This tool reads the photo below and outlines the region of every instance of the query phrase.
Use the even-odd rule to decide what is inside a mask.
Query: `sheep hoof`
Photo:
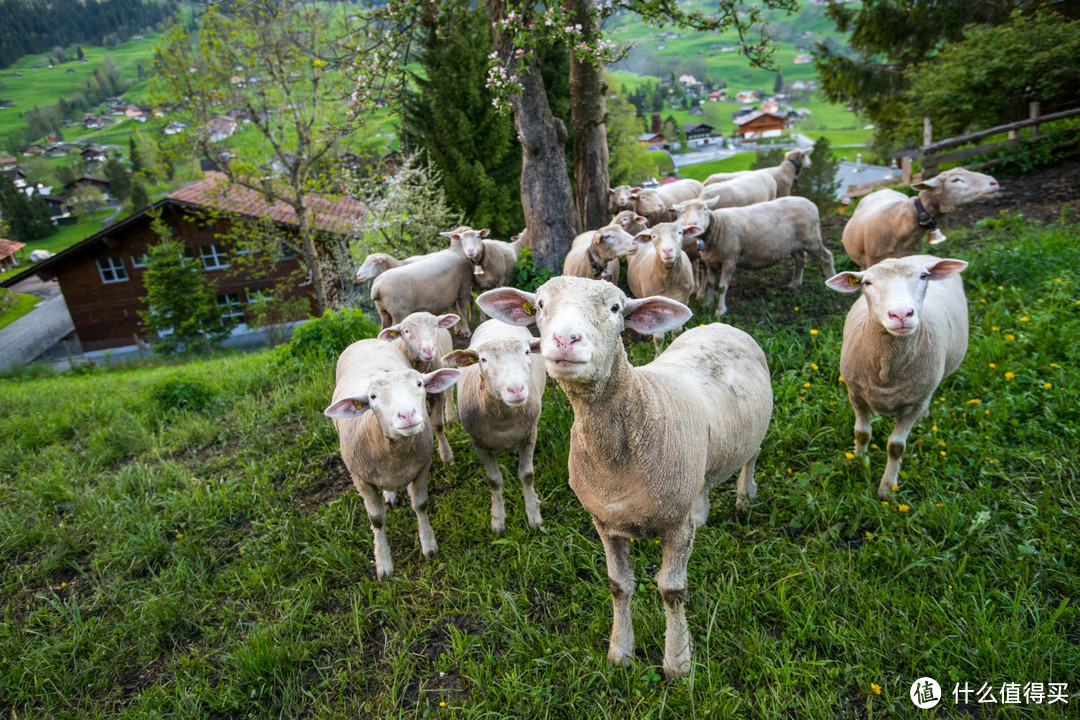
[[[632,665],[632,660],[630,655],[626,654],[621,651],[611,650],[608,655],[609,662],[614,666],[629,669]]]
[[[448,465],[453,463],[454,457],[452,450],[448,446],[445,451],[440,447],[439,451],[439,455],[441,462]]]
[[[538,517],[534,522],[531,518],[527,522],[529,528],[534,529],[538,528],[542,525],[543,521],[542,517]]]
[[[423,550],[423,554],[425,558],[429,559],[435,556],[438,552],[438,546],[434,546]]]
[[[890,488],[885,486],[880,486],[877,493],[879,498],[884,501],[892,499],[894,495]]]
[[[672,665],[665,659],[663,665],[664,675],[667,680],[674,680],[684,678],[688,676],[690,672],[690,664],[689,660],[681,661],[676,664]]]
[[[393,568],[392,567],[384,569],[377,568],[376,573],[378,580],[383,580],[388,578],[393,575]]]
[[[493,521],[491,527],[493,532],[498,535],[502,535],[505,531],[505,525],[502,523],[497,523]]]
[[[751,507],[752,501],[748,497],[742,496],[738,496],[735,503],[737,511],[744,513],[749,513]]]

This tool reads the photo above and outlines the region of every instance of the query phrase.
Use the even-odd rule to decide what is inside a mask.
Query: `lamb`
[[[377,578],[382,579],[392,575],[393,565],[385,531],[386,509],[380,490],[397,492],[408,487],[417,518],[422,552],[428,559],[437,553],[438,547],[427,515],[427,481],[431,460],[432,430],[425,416],[424,393],[441,393],[450,388],[460,376],[460,370],[445,368],[424,375],[411,368],[405,356],[391,344],[374,338],[352,343],[339,357],[332,402],[323,413],[332,418],[339,436],[341,456],[364,503],[374,536],[374,552]]]
[[[686,304],[695,288],[694,272],[689,257],[682,249],[684,230],[678,223],[662,223],[637,235],[633,241],[640,246],[628,262],[628,283],[633,295],[638,298],[660,295]],[[658,352],[662,347],[665,333],[661,332],[652,338]]]
[[[568,461],[570,486],[592,519],[604,546],[615,613],[608,654],[609,661],[628,667],[635,651],[630,602],[636,584],[629,554],[631,538],[660,537],[664,561],[657,578],[666,613],[664,668],[667,677],[686,676],[691,666],[691,641],[686,619],[687,567],[696,529],[707,521],[710,489],[739,470],[737,506],[745,511],[756,494],[753,469],[773,411],[770,377],[764,353],[749,334],[720,322],[688,330],[648,366],[631,367],[619,335],[625,327],[651,335],[681,326],[692,314],[686,306],[661,296],[630,300],[615,285],[582,278],[556,277],[543,284],[535,294],[507,287],[486,292],[477,301],[489,315],[517,325],[538,324],[545,367],[566,393],[574,410]]]
[[[922,247],[922,238],[927,232],[931,232],[930,244],[937,244],[945,240],[935,224],[938,218],[962,205],[995,195],[1001,187],[993,176],[958,168],[943,171],[934,178],[910,185],[920,193],[916,199],[890,189],[878,190],[861,199],[844,229],[842,241],[846,252],[864,270],[886,258],[896,258],[918,253]]]
[[[413,262],[389,269],[375,277],[371,284],[370,295],[380,316],[382,330],[398,323],[414,312],[424,311],[436,314],[440,314],[455,306],[457,313],[462,319],[457,328],[463,335],[468,336],[470,331],[465,315],[471,305],[472,265],[461,253],[451,250],[444,250],[422,257]]]
[[[635,249],[634,236],[630,234],[619,224],[614,223],[597,230],[584,233],[576,237],[564,261],[562,274],[606,280],[617,284],[620,276],[620,258],[626,256]]]
[[[673,204],[698,197],[704,188],[703,184],[696,180],[684,179],[653,189],[632,188],[631,193],[635,203],[630,207],[641,215],[646,216],[652,226],[665,222],[672,222],[675,218],[673,209]]]
[[[610,224],[617,224],[623,227],[626,232],[633,236],[650,226],[648,219],[632,210],[623,210],[613,216]]]
[[[841,292],[863,291],[845,318],[840,368],[855,415],[855,454],[863,453],[871,440],[871,412],[897,418],[887,444],[888,460],[877,494],[885,500],[897,482],[908,435],[916,422],[928,412],[929,405],[939,383],[958,368],[966,353],[968,342],[967,302],[960,273],[967,265],[965,261],[917,254],[899,259],[886,259],[862,272],[843,272],[825,281],[828,286]]]
[[[517,257],[521,249],[527,245],[527,235],[524,231],[515,241],[510,243],[502,241],[485,239],[491,232],[487,229],[475,230],[467,226],[460,226],[454,230],[439,233],[451,240],[451,249],[462,254],[471,262],[474,269],[474,283],[478,289],[483,290],[510,284],[514,274]]]
[[[772,176],[766,173],[753,172],[724,182],[711,185],[704,189],[700,197],[712,209],[736,207],[742,207],[777,199],[777,185]]]
[[[777,186],[776,197],[785,197],[790,195],[792,186],[801,170],[811,166],[810,149],[796,149],[786,153],[784,160],[778,165],[774,167],[728,173],[717,173],[709,176],[703,183],[706,187],[754,173],[762,173],[769,174],[774,180]]]
[[[492,499],[491,524],[493,532],[501,534],[505,529],[505,512],[503,500],[503,479],[496,453],[515,450],[519,452],[518,473],[522,486],[528,526],[533,529],[543,523],[534,486],[533,456],[546,378],[543,361],[539,354],[540,339],[532,337],[528,330],[496,320],[489,320],[478,326],[471,339],[469,348],[451,352],[443,357],[446,366],[464,368],[457,388],[463,429],[469,434],[486,471]]]
[[[448,329],[461,319],[455,314],[434,315],[427,312],[417,312],[407,316],[399,323],[384,329],[379,333],[378,338],[392,343],[409,361],[412,368],[422,373],[429,373],[445,366],[440,359],[454,348]],[[439,458],[446,464],[453,463],[453,453],[445,437],[444,426],[453,423],[453,399],[452,390],[441,394],[428,395],[427,407],[438,446]],[[392,504],[396,498],[386,498]]]
[[[822,243],[818,210],[814,203],[803,197],[786,197],[745,207],[708,210],[703,200],[687,201],[676,206],[688,237],[698,237],[700,255],[706,270],[705,306],[710,307],[714,286],[718,293],[716,316],[720,316],[727,312],[726,294],[736,267],[762,268],[772,266],[790,255],[795,265],[790,287],[795,288],[801,286],[807,253],[820,264],[827,279],[835,274],[832,254]]]
[[[633,200],[631,194],[633,187],[629,185],[622,185],[615,188],[609,188],[608,199],[608,215],[614,215],[623,210],[633,206]]]

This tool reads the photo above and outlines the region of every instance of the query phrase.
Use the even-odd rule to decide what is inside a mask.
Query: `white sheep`
[[[361,283],[372,280],[386,271],[393,268],[397,268],[423,258],[426,255],[414,256],[400,260],[387,253],[375,252],[366,256],[364,261],[358,269],[356,275],[356,281]]]
[[[454,314],[433,315],[427,312],[417,312],[406,316],[401,322],[384,329],[379,334],[377,338],[391,342],[409,361],[412,368],[424,374],[432,372],[443,367],[442,357],[453,349],[453,343],[448,328],[452,327],[461,319]],[[444,427],[453,421],[453,393],[450,389],[444,393],[428,395],[427,405],[438,449],[439,458],[446,464],[453,463],[453,453],[445,436]],[[396,499],[391,497],[386,500],[392,504]]]
[[[790,256],[795,263],[790,287],[797,288],[802,283],[807,253],[820,264],[827,279],[835,274],[832,253],[823,245],[818,209],[814,203],[803,197],[791,196],[743,207],[709,210],[701,199],[684,202],[676,206],[685,229],[684,236],[698,239],[698,250],[706,271],[705,306],[710,306],[714,287],[718,293],[716,315],[720,316],[727,312],[727,290],[737,267],[763,268],[775,265]]]
[[[918,255],[897,259],[886,259],[862,272],[843,272],[825,281],[830,288],[843,292],[863,291],[846,316],[839,367],[855,414],[855,454],[865,451],[871,439],[871,412],[897,418],[887,444],[888,462],[877,493],[884,500],[897,483],[907,437],[915,423],[926,414],[935,391],[942,380],[956,370],[966,354],[968,342],[967,302],[960,273],[967,265],[966,261]]]
[[[456,327],[467,337],[470,333],[466,315],[471,306],[473,273],[472,265],[461,253],[453,250],[442,250],[386,270],[375,277],[371,284],[370,295],[379,314],[383,329],[398,323],[407,316],[415,312],[424,311],[439,315],[454,307],[462,320]]]
[[[726,173],[717,173],[709,176],[703,183],[706,187],[754,173],[762,173],[769,174],[774,180],[776,184],[776,197],[785,197],[790,195],[792,186],[801,170],[810,167],[812,163],[809,155],[812,149],[796,149],[786,153],[784,158],[779,165],[772,167]]]
[[[629,207],[639,214],[646,217],[652,226],[665,222],[670,222],[675,219],[673,206],[677,203],[700,196],[704,187],[700,181],[689,179],[684,179],[656,187],[652,189],[632,188],[630,193],[633,199],[633,204]]]
[[[706,187],[700,197],[710,209],[715,209],[735,207],[742,207],[777,199],[777,183],[769,173],[759,173],[755,172]]]
[[[503,499],[503,479],[496,453],[514,451],[519,452],[518,469],[529,527],[538,527],[543,523],[534,486],[533,457],[546,378],[543,361],[539,354],[540,339],[532,337],[528,330],[496,320],[488,320],[479,326],[472,335],[469,348],[450,352],[442,359],[447,366],[462,368],[462,375],[458,385],[458,405],[463,429],[470,435],[474,447],[485,468],[491,493],[491,527],[496,534],[505,531],[505,511]]]
[[[454,230],[439,233],[451,241],[451,249],[461,253],[471,262],[474,270],[474,284],[478,290],[488,289],[508,285],[513,278],[518,254],[528,244],[527,235],[524,231],[511,243],[487,238],[490,233],[490,229],[475,230],[468,226],[460,226]]]
[[[374,552],[377,577],[381,579],[393,574],[393,565],[385,531],[386,507],[380,491],[398,492],[408,487],[418,524],[422,553],[429,558],[436,554],[438,548],[427,514],[427,481],[431,460],[432,433],[425,406],[425,393],[441,393],[451,387],[460,375],[460,370],[445,368],[423,375],[411,368],[405,356],[391,344],[373,338],[352,343],[339,357],[332,402],[323,413],[332,418],[340,439],[340,452],[353,481],[364,502],[374,536]]]
[[[621,224],[614,223],[596,230],[583,233],[575,238],[564,261],[562,274],[606,280],[617,284],[620,276],[620,259],[635,249],[634,236],[627,232]]]
[[[636,584],[629,554],[631,538],[660,537],[664,561],[657,578],[667,620],[663,666],[667,677],[685,676],[691,668],[691,643],[685,615],[687,588],[686,570],[696,529],[705,523],[709,509],[708,490],[741,469],[737,486],[738,506],[744,509],[755,496],[754,465],[773,410],[770,376],[763,351],[747,333],[719,322],[686,331],[649,365],[631,367],[620,336],[625,327],[651,335],[681,326],[691,316],[688,307],[661,296],[630,300],[611,283],[571,277],[555,277],[540,287],[535,294],[507,287],[483,293],[477,301],[489,315],[517,325],[538,324],[545,367],[567,395],[575,411],[569,450],[569,484],[592,519],[604,546],[615,613],[608,654],[612,662],[628,666],[635,651],[630,602]]]
[[[683,249],[685,229],[678,223],[662,223],[638,234],[634,239],[639,248],[630,258],[628,264],[628,283],[632,294],[638,298],[660,295],[683,303],[687,303],[696,286],[695,276],[690,259]],[[653,338],[657,351],[662,348],[665,333],[657,333]]]
[[[937,219],[960,206],[995,195],[1001,187],[993,176],[953,167],[928,180],[913,184],[912,188],[919,191],[917,199],[891,189],[878,190],[862,198],[844,229],[842,240],[846,252],[863,270],[887,258],[903,257],[921,252],[923,236],[931,232],[930,244],[938,244],[946,239],[937,228]]]
[[[633,187],[629,185],[622,185],[614,188],[609,188],[608,197],[608,215],[614,215],[623,210],[631,208],[633,204],[631,193]]]

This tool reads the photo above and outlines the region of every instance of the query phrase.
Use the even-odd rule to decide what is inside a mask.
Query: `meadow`
[[[851,456],[853,415],[837,368],[844,314],[854,297],[829,291],[811,268],[800,291],[785,289],[790,266],[736,274],[726,321],[747,330],[766,351],[776,404],[757,466],[758,498],[748,516],[736,515],[731,481],[714,492],[710,521],[698,534],[689,567],[688,617],[694,641],[692,679],[673,683],[662,680],[663,605],[654,585],[661,551],[650,537],[634,542],[636,658],[631,669],[611,669],[605,660],[612,605],[601,544],[565,480],[571,410],[558,387],[549,381],[535,457],[544,525],[528,531],[510,457],[505,457],[507,532],[493,537],[484,472],[459,426],[448,432],[457,460],[432,467],[430,514],[441,552],[428,562],[420,554],[415,517],[408,508],[391,509],[387,524],[396,574],[385,582],[374,579],[371,530],[338,454],[336,434],[321,412],[330,399],[335,353],[375,327],[348,314],[322,318],[287,349],[37,377],[29,370],[0,379],[0,563],[0,714],[21,718],[519,717],[738,718],[1075,717],[1080,663],[1080,499],[1075,488],[1080,457],[1080,257],[1075,250],[1080,224],[1071,216],[1045,226],[1005,213],[968,230],[951,230],[943,251],[972,262],[964,274],[970,304],[971,344],[963,366],[940,386],[931,411],[910,436],[897,498],[884,504],[874,494],[886,460],[883,447],[872,447],[867,462]],[[953,685],[1069,682],[1070,704],[953,705]],[[908,698],[910,684],[925,675],[941,682],[946,700],[933,711],[916,711]],[[651,360],[651,344],[632,342],[633,363]],[[887,434],[891,419],[875,420],[876,442]]]

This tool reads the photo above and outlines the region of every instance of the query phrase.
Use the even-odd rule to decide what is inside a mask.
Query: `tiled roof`
[[[0,258],[5,258],[13,254],[17,251],[25,247],[25,244],[20,242],[0,238]]]
[[[733,119],[733,123],[737,125],[742,125],[761,117],[768,116],[778,119],[784,119],[785,116],[775,113],[760,111],[756,111],[743,116],[742,117]]]
[[[297,222],[295,211],[291,206],[279,201],[269,204],[261,193],[229,182],[225,174],[215,171],[205,172],[206,179],[182,188],[169,194],[169,198],[193,205],[259,218],[268,218],[276,222],[294,226]],[[323,231],[347,234],[355,233],[364,215],[363,205],[354,199],[346,198],[334,200],[315,194],[308,196],[307,200],[311,213],[311,220],[314,227]]]

